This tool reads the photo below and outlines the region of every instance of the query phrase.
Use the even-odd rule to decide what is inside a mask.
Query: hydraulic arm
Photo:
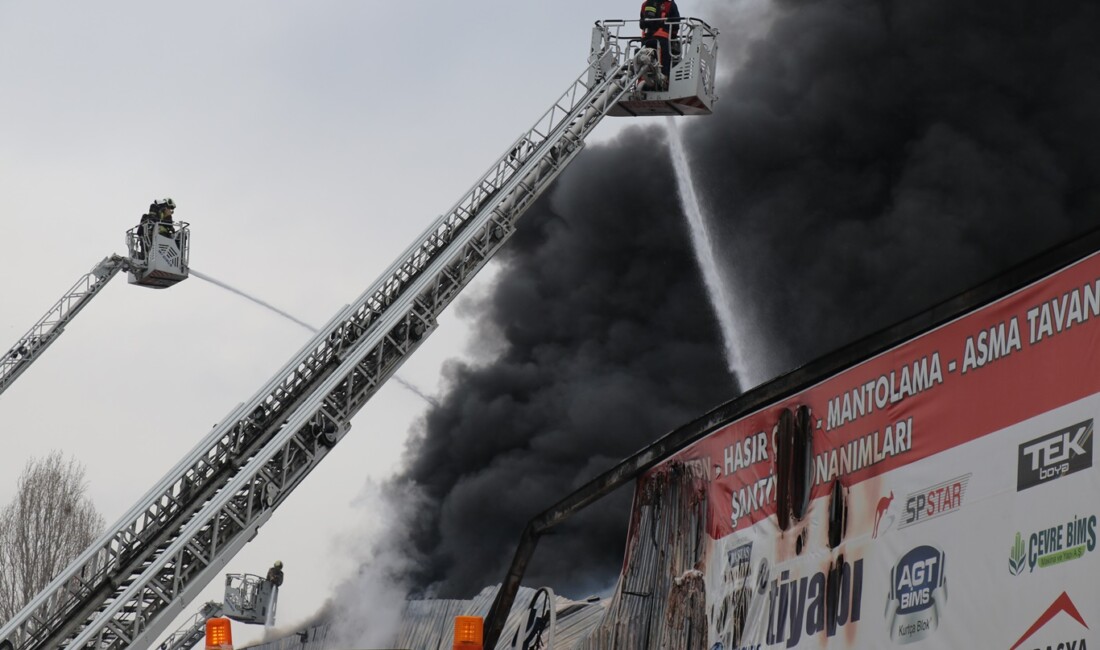
[[[576,156],[594,126],[624,99],[637,99],[645,67],[634,64],[637,43],[625,46],[604,24],[597,24],[588,68],[443,216],[439,217],[360,297],[337,313],[265,386],[236,408],[132,508],[0,631],[0,650],[8,642],[12,650],[147,647],[257,531],[260,526],[347,433],[353,416],[437,326],[437,317],[511,236],[521,215]],[[693,33],[711,35],[706,53],[713,65],[713,30],[700,21],[685,20],[680,37],[689,43]],[[684,64],[706,75],[698,50],[694,59],[685,46]]]
[[[0,395],[64,332],[65,328],[121,270],[129,271],[130,283],[153,288],[163,288],[174,285],[188,276],[189,229],[185,222],[173,222],[171,233],[161,233],[152,228],[139,226],[127,232],[127,242],[130,258],[113,254],[105,258],[88,273],[82,276],[12,348],[0,360]]]
[[[75,285],[58,300],[50,309],[0,360],[0,395],[60,336],[68,324],[126,265],[126,259],[117,255],[112,255],[105,258],[93,269],[78,280]]]

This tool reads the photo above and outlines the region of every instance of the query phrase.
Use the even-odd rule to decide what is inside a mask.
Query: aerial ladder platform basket
[[[698,19],[686,18],[666,21],[679,27],[677,36],[671,43],[672,59],[668,78],[658,81],[657,52],[645,47],[641,37],[637,35],[640,30],[640,21],[603,21],[594,28],[590,58],[592,81],[600,75],[613,73],[622,60],[628,60],[639,77],[636,87],[632,89],[608,112],[608,116],[665,116],[710,115],[716,101],[715,76],[717,60],[717,30]],[[655,88],[646,90],[647,85]]]
[[[150,223],[140,225],[127,232],[127,245],[130,255],[127,266],[130,283],[153,288],[166,288],[174,285],[188,277],[189,269],[190,231],[188,223],[176,221],[169,226],[160,226]]]

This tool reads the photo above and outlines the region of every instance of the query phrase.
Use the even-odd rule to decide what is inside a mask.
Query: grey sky
[[[14,342],[81,275],[110,253],[124,253],[123,236],[153,199],[171,195],[178,204],[177,217],[193,224],[193,267],[319,326],[362,291],[435,216],[446,210],[511,141],[529,126],[584,68],[593,20],[636,15],[636,2],[591,0],[553,7],[541,2],[489,0],[475,5],[437,2],[194,2],[175,4],[131,1],[0,4],[0,347]],[[9,500],[26,459],[60,448],[87,465],[90,495],[112,523],[238,402],[245,400],[311,336],[300,327],[197,278],[160,293],[130,286],[120,277],[85,311],[43,358],[0,398],[0,426],[9,450],[0,457],[0,503]],[[262,574],[275,558],[285,561],[287,580],[280,602],[280,621],[286,624],[313,614],[352,561],[349,554],[363,509],[351,506],[367,481],[392,473],[408,426],[424,409],[424,402],[392,381],[357,417],[350,435],[324,465],[297,491],[226,570]],[[446,315],[442,328],[401,371],[404,378],[433,394],[440,363],[464,352],[464,324]],[[607,121],[595,139],[611,137],[624,123]],[[220,599],[221,584],[211,584],[200,599]],[[259,635],[238,625],[238,644]]]

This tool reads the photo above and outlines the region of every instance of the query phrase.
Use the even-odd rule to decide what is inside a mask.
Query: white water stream
[[[315,334],[320,330],[264,301],[227,284],[197,271],[191,268],[189,274],[208,282],[257,304],[291,321]],[[428,403],[435,407],[440,407],[439,402],[409,382],[396,375],[392,378],[398,383],[421,398]]]
[[[201,273],[191,268],[189,274],[215,285],[255,303],[289,320],[313,333],[317,333],[318,329],[306,323],[260,299],[250,295],[223,282]]]
[[[746,357],[738,345],[744,345],[746,339],[739,330],[734,311],[734,301],[727,283],[723,281],[720,269],[717,263],[714,242],[695,190],[688,160],[675,118],[669,116],[666,123],[672,160],[676,175],[682,206],[690,226],[691,237],[697,260],[718,321],[723,339],[727,364],[731,372],[738,380],[743,391],[760,383],[749,373]]]

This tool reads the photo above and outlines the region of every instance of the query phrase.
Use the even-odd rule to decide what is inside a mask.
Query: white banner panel
[[[710,650],[781,648],[977,648],[993,650],[1082,650],[1100,643],[1100,555],[1096,554],[1100,480],[1094,457],[1094,425],[1100,418],[1100,257],[1094,255],[1008,296],[827,379],[790,398],[723,427],[655,468],[638,486],[670,464],[702,460],[709,469],[704,573]],[[775,432],[780,410],[804,407],[813,415],[812,498],[807,514],[781,532],[776,515]],[[835,549],[828,546],[830,491],[839,480],[848,517],[841,543]]]

